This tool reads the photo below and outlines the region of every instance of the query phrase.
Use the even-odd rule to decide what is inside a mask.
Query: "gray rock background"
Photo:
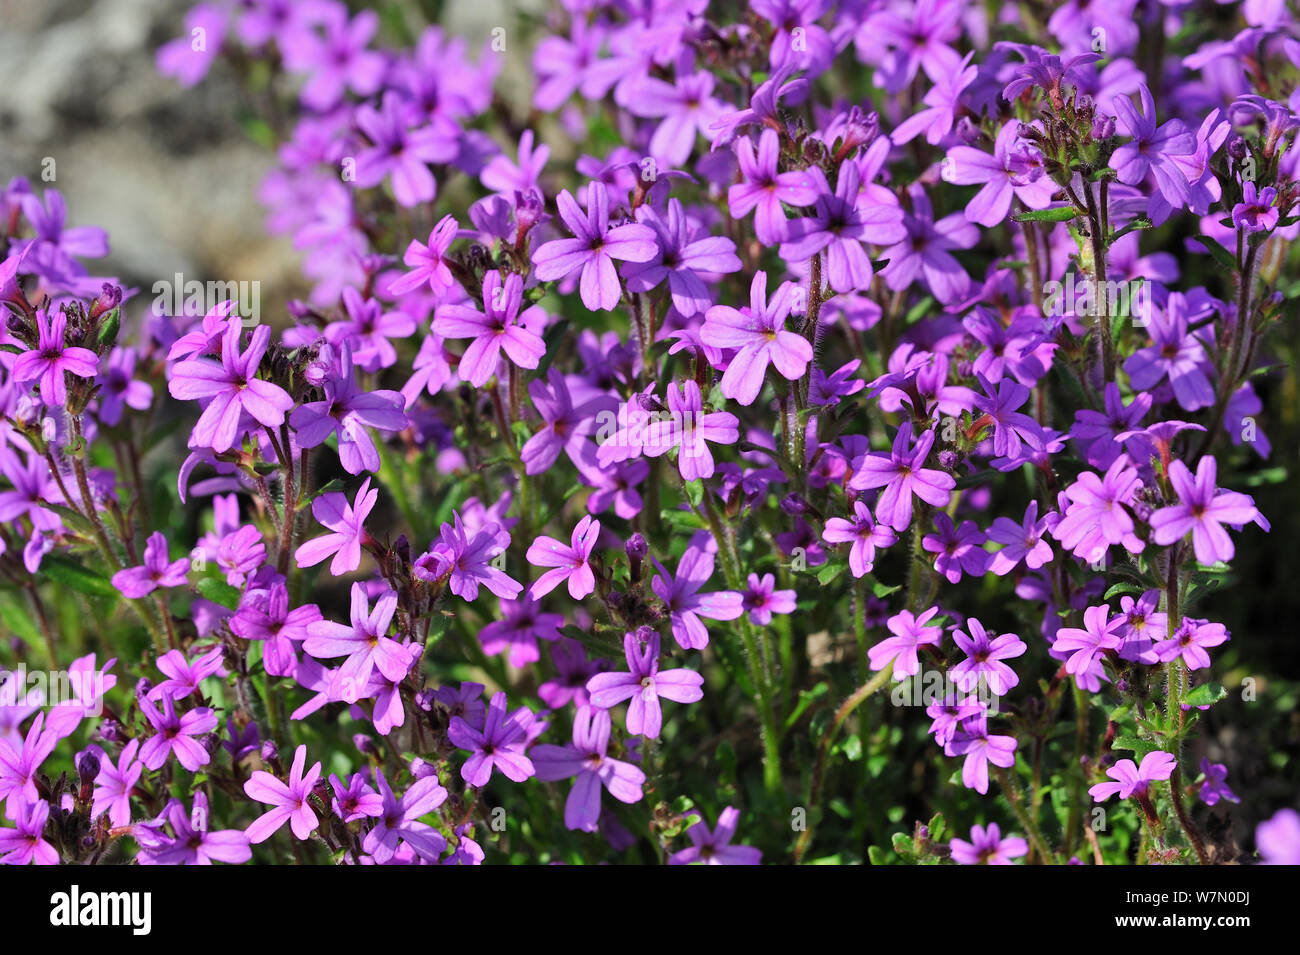
[[[238,122],[243,97],[231,67],[219,61],[202,83],[188,90],[156,72],[153,56],[160,45],[182,34],[184,15],[196,0],[0,0],[0,183],[23,174],[38,188],[51,185],[64,195],[71,225],[101,226],[110,232],[110,257],[87,265],[93,274],[113,275],[151,299],[153,282],[183,273],[186,280],[260,280],[263,316],[275,323],[286,300],[307,293],[290,240],[267,235],[256,188],[273,165],[273,154],[250,140]],[[416,30],[433,14],[449,33],[466,36],[475,51],[493,25],[506,24],[516,39],[519,8],[545,8],[545,0],[521,4],[492,0],[438,4],[408,0],[395,6]],[[506,88],[528,90],[528,47],[520,42],[506,66]],[[48,157],[55,161],[55,181],[41,182],[42,162]]]

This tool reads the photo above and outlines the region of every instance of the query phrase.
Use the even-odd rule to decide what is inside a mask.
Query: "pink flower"
[[[318,826],[319,821],[308,801],[314,786],[321,774],[321,765],[319,761],[304,775],[306,745],[298,745],[287,784],[266,771],[256,771],[243,787],[245,792],[250,798],[274,807],[249,825],[246,831],[249,841],[254,844],[264,842],[288,821],[295,837],[305,841]]]
[[[595,590],[594,574],[588,561],[597,541],[601,527],[600,522],[589,515],[581,519],[572,533],[570,546],[548,536],[539,536],[528,549],[526,557],[531,565],[554,568],[547,571],[532,584],[528,595],[536,601],[567,580],[570,597],[579,601]]]

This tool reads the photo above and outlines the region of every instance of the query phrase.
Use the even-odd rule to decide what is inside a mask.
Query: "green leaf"
[[[18,636],[33,649],[41,649],[42,639],[29,613],[7,600],[0,602],[0,624]]]
[[[1108,601],[1115,596],[1125,594],[1133,594],[1140,595],[1145,592],[1145,588],[1136,583],[1128,581],[1121,581],[1111,586],[1104,594],[1103,600]]]
[[[887,585],[873,578],[871,583],[871,587],[874,595],[879,599],[883,599],[896,592],[902,589],[902,585]]]
[[[313,492],[303,503],[308,504],[327,493],[341,492],[345,492],[345,486],[341,479],[336,478],[331,480],[321,487]]]
[[[1117,736],[1112,743],[1112,749],[1132,751],[1135,755],[1138,761],[1149,753],[1160,749],[1160,745],[1156,741],[1127,735],[1125,736]]]
[[[213,577],[203,579],[198,582],[196,587],[201,596],[210,601],[231,610],[238,609],[241,594],[240,590],[228,584],[224,580]]]
[[[1183,701],[1190,706],[1200,706],[1211,705],[1227,696],[1227,692],[1224,687],[1216,683],[1208,683],[1196,687],[1190,691]]]
[[[1116,240],[1133,231],[1149,229],[1153,227],[1152,221],[1145,216],[1139,216],[1120,230],[1112,232],[1110,239],[1112,243]]]
[[[925,296],[922,300],[912,307],[905,316],[904,325],[910,326],[916,323],[928,314],[934,305],[934,299],[930,296]]]
[[[1235,257],[1220,243],[1207,235],[1202,234],[1196,237],[1194,241],[1200,242],[1219,266],[1230,272],[1235,273],[1238,268]]]
[[[115,597],[120,594],[108,578],[97,572],[89,569],[69,558],[61,555],[47,555],[41,562],[41,575],[78,592],[94,597]]]
[[[55,511],[65,525],[85,537],[93,538],[95,531],[93,524],[79,511],[65,505],[57,504],[43,504],[44,508]]]
[[[1031,210],[1014,215],[1013,219],[1018,222],[1065,222],[1076,218],[1076,213],[1073,207],[1067,205],[1039,210]]]
[[[832,562],[818,569],[817,576],[818,582],[823,586],[830,584],[840,576],[846,568],[846,564],[838,562]]]
[[[1244,484],[1249,487],[1256,487],[1284,483],[1288,477],[1288,470],[1284,465],[1265,469],[1259,472],[1252,474],[1245,478]]]
[[[827,695],[829,691],[829,685],[824,681],[819,683],[811,690],[801,690],[795,705],[785,724],[787,729],[793,726],[803,714],[813,703]]]
[[[912,839],[906,833],[895,833],[892,838],[892,846],[894,850],[898,855],[906,860],[910,860],[915,858],[915,850]]]

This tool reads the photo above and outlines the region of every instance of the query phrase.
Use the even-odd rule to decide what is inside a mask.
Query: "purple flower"
[[[265,547],[261,533],[256,526],[250,524],[224,536],[218,545],[216,559],[217,566],[225,573],[227,584],[236,587],[241,587],[249,576],[255,573],[262,565],[265,559]]]
[[[876,644],[867,650],[872,671],[882,670],[892,662],[894,667],[893,674],[898,679],[916,675],[921,669],[917,648],[924,645],[938,647],[942,637],[942,629],[937,626],[927,626],[928,622],[938,614],[939,607],[931,607],[916,616],[906,609],[887,619],[887,628],[894,635]]]
[[[1124,641],[1118,652],[1119,658],[1151,665],[1159,661],[1153,650],[1154,643],[1167,638],[1167,614],[1156,611],[1161,593],[1156,590],[1147,590],[1136,601],[1129,595],[1121,596],[1121,613],[1117,615],[1118,628],[1115,632]]]
[[[678,468],[683,481],[705,480],[713,475],[716,465],[707,443],[732,444],[739,440],[738,419],[728,412],[704,412],[702,397],[698,384],[692,379],[679,384],[674,381],[667,388],[667,403],[671,418],[670,426],[671,441],[646,446],[645,453],[655,458],[674,446],[678,447]]]
[[[363,839],[363,848],[378,864],[387,864],[397,852],[400,845],[405,845],[417,856],[427,862],[437,862],[447,845],[446,839],[432,825],[419,821],[420,817],[430,814],[447,800],[448,793],[435,774],[416,780],[399,799],[389,785],[382,771],[377,769],[376,776],[382,800],[381,809],[373,826]]]
[[[147,695],[149,699],[156,702],[166,695],[176,700],[196,692],[201,681],[222,671],[223,648],[218,645],[199,655],[191,663],[182,650],[172,650],[158,658],[156,665],[168,678],[154,686]]]
[[[453,510],[453,524],[442,523],[439,538],[428,553],[415,560],[414,575],[420,579],[437,580],[447,577],[451,592],[468,601],[477,600],[480,583],[500,598],[514,599],[524,587],[491,563],[504,552],[510,541],[509,533],[493,522],[475,529],[472,534],[464,527],[460,514]]]
[[[215,731],[218,725],[216,716],[212,709],[198,706],[181,715],[177,715],[173,698],[169,695],[163,695],[161,712],[148,697],[137,697],[139,709],[155,732],[140,748],[139,758],[148,770],[158,770],[163,766],[170,754],[174,754],[183,767],[193,773],[210,761],[210,755],[204,745],[194,738]]]
[[[761,851],[752,847],[731,845],[739,820],[739,811],[729,805],[719,814],[715,828],[711,831],[703,820],[698,821],[687,830],[687,836],[692,841],[692,846],[674,853],[669,859],[669,865],[689,865],[697,862],[707,865],[759,865],[761,861]]]
[[[1116,782],[1098,783],[1088,790],[1095,802],[1102,802],[1117,793],[1124,799],[1136,794],[1145,798],[1150,782],[1169,779],[1177,763],[1175,756],[1158,750],[1147,753],[1139,766],[1129,759],[1120,760],[1106,772]]]
[[[962,773],[963,785],[978,792],[982,795],[987,793],[989,780],[988,763],[1003,768],[1014,766],[1017,743],[1014,737],[988,734],[986,715],[964,721],[944,749],[948,756],[965,756]]]
[[[117,571],[112,578],[112,585],[128,598],[139,599],[159,588],[169,588],[187,584],[190,561],[183,558],[172,562],[168,561],[166,537],[160,532],[154,532],[149,536],[146,545],[143,565]]]
[[[34,800],[19,808],[16,817],[17,825],[15,829],[0,827],[0,864],[9,865],[58,865],[60,861],[59,854],[52,844],[44,840],[43,833],[49,814],[49,804],[43,800]]]
[[[1079,687],[1085,688],[1084,676],[1097,665],[1103,652],[1107,650],[1119,650],[1123,644],[1123,640],[1116,632],[1122,622],[1119,618],[1111,619],[1107,605],[1089,606],[1084,613],[1084,628],[1061,627],[1057,632],[1052,649],[1059,653],[1071,653],[1065,663],[1066,672],[1075,675]]]
[[[928,108],[924,109],[900,123],[889,137],[894,145],[903,145],[924,132],[928,144],[939,145],[951,132],[961,105],[962,94],[975,80],[979,72],[979,67],[969,65],[974,53],[968,53],[962,60],[958,69],[944,70],[922,99]],[[1000,168],[995,166],[989,170],[989,178],[975,180],[990,183],[980,194],[997,187],[997,177],[1008,174],[1010,170],[1004,166]],[[975,166],[988,164],[989,157],[980,153],[980,158],[970,157]]]
[[[207,796],[201,789],[194,793],[192,813],[187,814],[180,800],[174,799],[169,801],[159,821],[166,820],[171,826],[173,838],[159,848],[144,847],[138,859],[141,864],[162,865],[210,865],[216,862],[241,865],[251,858],[250,840],[245,832],[237,830],[209,831],[210,814]]]
[[[184,34],[160,47],[156,53],[155,64],[160,74],[174,77],[183,89],[193,87],[203,79],[221,52],[227,25],[227,12],[217,5],[199,4],[186,13]],[[195,43],[196,36],[204,36],[204,43],[200,45]]]
[[[952,638],[967,658],[948,671],[958,689],[968,693],[974,692],[982,677],[987,680],[989,689],[999,696],[1004,696],[1020,683],[1020,677],[1002,661],[1023,655],[1028,648],[1023,641],[1012,632],[991,639],[981,623],[973,617],[966,617],[966,624],[970,637],[960,630],[953,630]]]
[[[662,725],[660,697],[684,704],[694,703],[703,698],[703,678],[699,673],[685,668],[659,671],[660,636],[648,627],[642,627],[638,631],[625,634],[624,647],[629,672],[613,672],[596,674],[587,683],[591,705],[607,709],[630,699],[626,717],[627,732],[651,739],[659,738]]]
[[[102,368],[97,379],[99,390],[97,394],[98,408],[97,417],[102,424],[112,426],[120,423],[125,406],[140,411],[147,410],[153,401],[154,393],[152,386],[146,382],[133,379],[138,354],[131,348],[113,348],[108,361]]]
[[[307,638],[309,626],[323,618],[316,604],[307,604],[290,610],[287,584],[283,581],[276,581],[265,590],[253,592],[252,598],[247,592],[239,608],[229,621],[230,630],[241,639],[252,641],[264,641],[262,662],[266,672],[274,676],[292,676],[298,661],[295,646]]]
[[[777,244],[787,239],[789,227],[783,205],[806,207],[814,204],[818,196],[816,180],[806,171],[798,170],[779,173],[779,139],[776,130],[764,129],[759,139],[757,156],[750,138],[738,140],[735,149],[742,181],[729,187],[728,198],[730,214],[737,220],[755,211],[755,235],[765,247]]]
[[[196,446],[208,447],[217,452],[226,451],[234,445],[242,430],[241,417],[245,413],[264,426],[278,428],[284,421],[285,413],[294,406],[293,398],[276,384],[254,377],[269,342],[271,330],[266,324],[254,328],[249,346],[240,354],[239,349],[241,326],[238,317],[231,317],[222,339],[222,356],[220,364],[205,357],[178,362],[172,369],[168,388],[171,395],[180,400],[206,400],[207,404],[193,430],[193,441]]]
[[[1117,96],[1112,101],[1118,125],[1133,141],[1122,145],[1112,154],[1110,164],[1122,184],[1137,185],[1150,173],[1154,175],[1160,193],[1175,208],[1187,205],[1191,197],[1186,176],[1174,157],[1191,155],[1197,148],[1196,138],[1181,120],[1170,120],[1157,129],[1155,104],[1149,89],[1144,85],[1138,88],[1143,110],[1139,113],[1128,96]]]
[[[897,541],[896,533],[886,524],[876,524],[866,504],[861,499],[854,501],[854,518],[831,518],[827,520],[822,536],[825,541],[832,543],[842,543],[851,542],[849,557],[849,567],[854,577],[860,578],[872,570],[876,549],[889,547]]]
[[[485,722],[481,731],[459,716],[453,717],[447,734],[451,742],[461,749],[469,750],[471,755],[461,768],[462,777],[470,786],[481,787],[487,784],[494,767],[512,781],[521,782],[535,774],[535,766],[525,754],[528,732],[533,720],[533,714],[524,707],[507,714],[507,700],[505,692],[497,692],[492,698],[486,712]]]
[[[496,372],[502,351],[519,368],[536,369],[545,351],[545,346],[538,332],[546,317],[540,306],[531,306],[521,313],[523,286],[521,277],[515,273],[508,274],[503,284],[499,271],[489,269],[483,279],[483,312],[469,305],[447,304],[438,306],[432,325],[435,334],[452,339],[468,338],[472,339],[460,361],[458,372],[461,379],[477,387],[483,386]]]
[[[394,295],[405,295],[427,285],[431,291],[440,296],[450,290],[456,283],[446,261],[448,249],[457,236],[458,228],[455,218],[448,214],[442,218],[430,233],[427,246],[413,239],[404,253],[403,262],[411,271],[389,283],[388,291]]]
[[[1200,789],[1200,797],[1207,806],[1212,806],[1223,800],[1235,803],[1240,802],[1240,798],[1229,788],[1226,782],[1228,770],[1226,765],[1211,763],[1207,758],[1202,758],[1200,765],[1201,771],[1204,777]]]
[[[787,62],[775,68],[770,76],[755,88],[748,108],[726,114],[709,126],[715,133],[713,144],[714,150],[730,143],[740,129],[753,125],[764,125],[776,130],[785,128],[780,113],[780,100],[784,97],[795,97],[806,93],[810,83],[807,78],[790,79],[800,68],[795,62]]]
[[[1132,402],[1125,406],[1117,385],[1112,382],[1106,385],[1104,395],[1105,413],[1086,408],[1075,411],[1075,422],[1068,435],[1083,446],[1083,456],[1092,467],[1100,469],[1108,468],[1123,451],[1123,446],[1116,438],[1118,434],[1140,429],[1142,420],[1150,410],[1153,398],[1149,393],[1142,392],[1134,395]]]
[[[318,497],[312,504],[312,512],[316,520],[332,532],[312,539],[299,546],[295,553],[296,565],[301,568],[314,566],[333,554],[330,570],[333,575],[340,576],[355,570],[360,566],[362,544],[366,536],[364,524],[378,497],[378,488],[370,489],[370,479],[368,476],[356,493],[353,504],[348,504],[346,497],[342,492],[329,492]]]
[[[61,309],[51,317],[46,309],[38,309],[35,316],[38,338],[37,349],[24,352],[14,359],[11,369],[12,378],[19,383],[39,380],[41,400],[50,407],[62,407],[66,402],[67,396],[64,375],[69,373],[82,378],[94,378],[98,372],[98,359],[94,352],[82,347],[68,347],[66,343],[66,316]]]
[[[537,600],[567,580],[569,595],[579,601],[595,590],[595,578],[589,559],[595,547],[601,528],[600,522],[588,515],[580,520],[571,534],[571,543],[567,545],[549,536],[539,536],[528,548],[526,559],[534,566],[554,568],[547,571],[532,584],[529,594],[532,599]]]
[[[1217,462],[1211,455],[1200,458],[1195,477],[1181,460],[1172,460],[1167,477],[1178,496],[1178,504],[1161,508],[1152,514],[1150,519],[1154,543],[1169,546],[1191,533],[1196,560],[1205,565],[1230,561],[1236,550],[1223,524],[1239,529],[1252,520],[1268,531],[1269,524],[1258,511],[1249,495],[1216,488]]]
[[[539,659],[538,640],[553,641],[560,638],[559,628],[564,624],[564,615],[541,612],[541,604],[526,595],[520,600],[502,599],[500,605],[504,619],[490,623],[479,631],[479,636],[484,652],[490,657],[509,650],[509,664],[514,667],[522,667]]]
[[[581,643],[568,637],[562,637],[551,648],[550,654],[555,667],[556,677],[543,683],[538,690],[538,694],[546,705],[554,709],[560,709],[571,702],[578,706],[588,705],[589,701],[586,685],[592,676],[608,668],[608,660],[589,660],[586,652]]]
[[[1278,197],[1277,190],[1271,186],[1257,191],[1256,183],[1251,179],[1242,183],[1243,201],[1234,206],[1231,214],[1234,225],[1239,229],[1249,233],[1268,232],[1277,227],[1279,212],[1275,205]]]
[[[328,780],[335,795],[331,801],[331,807],[335,814],[345,823],[363,820],[380,816],[385,811],[385,802],[378,792],[366,783],[364,774],[354,773],[345,787],[337,775],[331,774]]]
[[[387,65],[384,55],[366,49],[379,27],[379,16],[372,10],[363,10],[349,21],[345,7],[330,7],[330,15],[323,18],[324,31],[304,30],[295,34],[294,42],[283,45],[285,65],[290,71],[311,74],[299,93],[300,102],[318,112],[325,112],[337,105],[348,87],[363,98],[375,92],[381,85]]]
[[[992,445],[994,454],[1000,457],[1020,458],[1022,441],[1041,451],[1045,439],[1042,429],[1034,419],[1017,411],[1029,398],[1031,389],[1007,377],[995,385],[982,374],[977,373],[977,377],[985,395],[975,394],[973,401],[975,408],[983,412],[993,425]]]
[[[755,573],[749,573],[747,581],[748,587],[742,595],[743,606],[753,624],[764,626],[770,624],[774,613],[789,614],[796,610],[796,593],[793,589],[777,590],[774,575],[769,573],[760,577]]]
[[[351,591],[350,626],[324,620],[310,624],[303,648],[308,654],[319,659],[347,657],[338,675],[343,700],[352,704],[360,698],[374,670],[378,670],[389,680],[399,682],[404,679],[414,663],[412,652],[408,647],[386,635],[397,607],[397,594],[390,590],[382,594],[370,609],[365,584],[353,583]]]
[[[526,441],[520,451],[527,475],[542,474],[553,465],[562,451],[579,467],[594,449],[590,439],[596,429],[598,412],[611,410],[617,406],[617,400],[601,392],[575,406],[569,385],[558,369],[553,366],[547,370],[547,381],[535,380],[530,382],[528,390],[535,406],[545,422],[543,428]]]
[[[912,495],[936,507],[946,507],[956,482],[947,472],[923,468],[934,442],[934,433],[928,430],[923,432],[911,450],[912,426],[909,421],[898,429],[890,454],[872,453],[864,454],[853,462],[854,473],[848,485],[856,491],[884,487],[876,506],[876,520],[901,532],[911,524],[913,510]]]
[[[968,720],[982,716],[986,711],[986,706],[975,697],[964,697],[959,699],[950,694],[941,701],[928,705],[926,711],[933,721],[927,731],[934,735],[936,744],[946,748],[962,724]]]
[[[389,432],[401,431],[408,423],[403,395],[393,390],[363,391],[354,377],[351,346],[344,342],[341,347],[340,362],[337,372],[328,376],[323,383],[325,400],[304,403],[290,414],[289,423],[295,430],[299,448],[310,449],[320,445],[332,434],[337,435],[340,461],[349,474],[356,475],[364,471],[377,472],[381,464],[379,453],[366,427]]]
[[[699,590],[714,573],[715,555],[701,548],[693,546],[687,548],[678,564],[675,578],[656,560],[658,575],[651,583],[653,591],[665,604],[670,614],[673,635],[679,645],[686,649],[702,649],[709,643],[709,635],[700,617],[718,620],[733,620],[744,614],[743,595],[729,590],[699,594]]]
[[[418,323],[402,310],[385,311],[382,303],[375,298],[365,297],[355,288],[349,285],[341,290],[346,318],[329,324],[324,331],[325,340],[334,350],[351,348],[356,365],[365,371],[373,373],[396,364],[398,357],[395,347],[389,339],[406,339],[415,333]],[[351,370],[349,365],[344,367],[344,374]]]
[[[21,744],[17,745],[0,736],[0,799],[7,800],[7,818],[15,818],[18,807],[25,803],[35,803],[39,798],[35,777],[42,763],[47,759],[59,742],[57,734],[44,728],[45,713],[38,713]]]
[[[581,705],[574,718],[572,743],[561,746],[544,744],[533,747],[532,756],[539,780],[547,782],[576,777],[565,806],[565,826],[572,830],[596,832],[601,809],[601,785],[620,801],[630,805],[641,800],[645,774],[633,764],[606,756],[611,730],[611,721],[608,710]]]
[[[629,263],[623,270],[629,292],[642,293],[651,291],[667,278],[673,304],[683,316],[690,317],[707,308],[714,302],[703,277],[740,271],[742,261],[735,255],[735,243],[727,237],[709,235],[706,230],[693,223],[684,211],[680,200],[673,198],[668,201],[666,218],[662,218],[650,205],[642,205],[637,209],[636,217],[639,222],[651,228],[657,236],[659,250],[653,258],[643,263]]]
[[[532,254],[539,281],[555,281],[581,270],[580,290],[583,303],[589,310],[612,310],[621,298],[621,288],[613,261],[648,262],[659,252],[655,231],[644,225],[633,223],[610,227],[608,191],[598,183],[591,183],[586,191],[587,210],[584,214],[571,194],[565,189],[557,198],[558,213],[575,237],[547,242]]]
[[[1132,553],[1140,553],[1146,545],[1135,534],[1133,520],[1125,506],[1131,504],[1141,484],[1137,471],[1130,466],[1126,457],[1120,455],[1111,465],[1102,479],[1090,471],[1081,472],[1078,479],[1065,490],[1064,497],[1070,502],[1062,518],[1052,529],[1052,533],[1063,546],[1077,557],[1092,563],[1101,561],[1112,544],[1121,544]]]
[[[997,576],[1006,576],[1023,560],[1027,567],[1036,570],[1052,560],[1052,548],[1044,538],[1048,528],[1048,518],[1038,519],[1038,501],[1031,501],[1027,506],[1021,524],[1008,517],[997,517],[987,532],[987,539],[1006,546],[989,557],[987,569]]]
[[[624,105],[635,116],[662,118],[649,142],[650,154],[672,168],[682,166],[692,153],[697,131],[706,136],[711,126],[726,110],[726,104],[712,95],[715,82],[713,74],[706,71],[682,72],[679,65],[675,85],[654,77],[644,77],[633,85]]]
[[[1188,330],[1190,305],[1182,293],[1172,292],[1164,309],[1149,309],[1147,327],[1154,344],[1138,350],[1125,361],[1124,368],[1129,375],[1131,387],[1140,391],[1150,390],[1167,377],[1179,405],[1189,411],[1212,405],[1215,399],[1214,390],[1205,372],[1206,358],[1202,344]]]
[[[722,304],[708,309],[700,334],[703,343],[719,348],[739,349],[729,362],[720,384],[723,394],[745,405],[752,404],[762,388],[769,363],[785,378],[791,380],[802,378],[813,355],[812,345],[802,335],[785,329],[785,321],[791,310],[791,298],[797,286],[787,281],[778,287],[771,301],[767,300],[767,274],[758,270],[751,281],[751,303],[749,309],[739,310]]]
[[[1188,669],[1195,670],[1209,668],[1211,661],[1206,649],[1218,646],[1228,641],[1229,635],[1223,624],[1185,617],[1172,637],[1155,645],[1154,653],[1161,662],[1169,662],[1181,656]]]
[[[517,193],[525,196],[537,187],[543,169],[549,157],[550,149],[545,143],[534,148],[535,135],[530,128],[521,133],[518,151],[518,163],[513,163],[504,155],[495,156],[487,164],[480,175],[480,181],[484,187],[511,201]]]
[[[1261,865],[1300,865],[1300,814],[1291,809],[1282,809],[1257,827],[1255,835],[1256,846],[1261,858]]]
[[[955,837],[950,843],[951,854],[954,861],[963,865],[1011,865],[1013,859],[1024,856],[1028,853],[1028,846],[1025,839],[1013,836],[1003,839],[997,823],[990,823],[987,829],[977,824],[972,827],[970,842]]]
[[[144,765],[136,758],[140,743],[133,738],[126,743],[116,764],[107,757],[101,757],[101,768],[96,780],[92,798],[92,817],[97,818],[106,811],[111,824],[116,827],[126,826],[131,819],[130,797],[144,770]]]
[[[929,198],[919,183],[908,188],[912,201],[912,213],[903,215],[902,234],[882,253],[889,263],[881,274],[889,288],[895,291],[903,291],[920,277],[937,300],[944,304],[953,303],[966,294],[970,286],[969,274],[950,252],[955,249],[965,249],[975,245],[979,238],[979,230],[966,219],[965,211],[957,211],[935,222]]]
[[[797,219],[788,224],[788,240],[780,246],[780,256],[788,262],[803,262],[825,250],[827,281],[836,292],[849,292],[867,289],[874,274],[870,258],[862,244],[887,245],[904,241],[908,234],[903,224],[903,215],[898,206],[861,201],[860,174],[857,164],[845,163],[841,168],[833,194],[819,168],[813,167],[812,174],[817,183],[818,192],[813,215]]]
[[[964,214],[968,221],[988,227],[996,226],[1006,219],[1014,196],[1031,209],[1043,209],[1050,205],[1052,196],[1059,186],[1045,173],[1042,157],[1038,150],[1020,137],[1020,121],[1010,120],[998,132],[992,156],[968,146],[956,146],[948,152],[943,175],[947,182],[962,185],[985,184],[966,207]]]
[[[319,821],[309,801],[313,789],[321,774],[321,763],[317,762],[304,774],[307,746],[299,745],[296,750],[287,783],[264,771],[255,771],[244,785],[244,792],[252,799],[273,807],[252,823],[245,832],[250,843],[257,844],[265,841],[282,827],[287,820],[296,839],[305,840],[318,828]]]
[[[923,549],[936,555],[934,569],[952,583],[959,582],[963,573],[977,577],[984,574],[989,556],[983,548],[985,537],[973,521],[964,521],[957,529],[946,513],[937,513],[934,519],[935,533],[925,535],[922,540]]]
[[[358,106],[355,116],[356,124],[372,145],[356,157],[355,184],[363,188],[374,187],[391,175],[394,196],[400,205],[406,208],[433,201],[438,185],[428,167],[429,163],[446,163],[455,159],[459,152],[458,131],[452,120],[438,113],[429,118],[429,124],[412,130],[412,115],[401,95],[393,90],[386,90],[378,110],[369,105]]]

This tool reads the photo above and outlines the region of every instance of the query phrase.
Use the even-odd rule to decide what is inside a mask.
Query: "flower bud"
[[[781,499],[780,506],[783,512],[791,516],[797,516],[807,512],[808,506],[805,500],[796,492],[792,492]]]
[[[83,787],[92,785],[99,774],[101,766],[98,756],[92,751],[85,751],[78,756],[76,764],[79,779]]]
[[[1091,132],[1091,138],[1096,141],[1108,139],[1114,136],[1116,131],[1116,121],[1113,116],[1099,115],[1093,121]]]

